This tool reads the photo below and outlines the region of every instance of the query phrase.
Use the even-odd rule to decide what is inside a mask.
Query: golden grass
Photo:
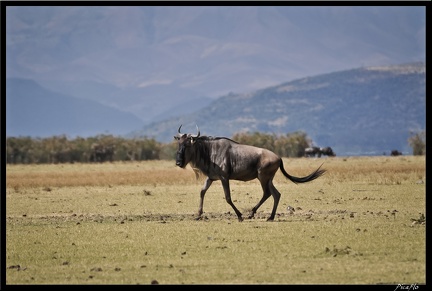
[[[198,208],[199,192],[205,177],[196,178],[191,168],[182,169],[176,168],[173,161],[155,161],[122,163],[50,165],[6,165],[6,284],[150,284],[153,279],[162,284],[392,284],[393,291],[398,284],[425,284],[426,240],[425,222],[421,218],[426,208],[426,170],[425,157],[401,156],[395,157],[343,157],[315,159],[284,159],[285,168],[291,175],[302,176],[310,173],[323,163],[328,173],[311,183],[295,185],[278,172],[273,183],[282,195],[274,223],[266,222],[273,204],[272,197],[262,205],[254,219],[245,219],[241,224],[224,198],[222,186],[216,182],[207,192],[204,204],[204,219],[196,222],[193,217]],[[232,198],[237,207],[244,213],[258,202],[263,193],[257,180],[248,182],[231,181]],[[295,207],[295,211],[292,215],[286,211],[287,206]]]
[[[142,162],[121,162],[98,164],[83,164],[77,163],[73,164],[29,165],[6,165],[6,188],[47,187],[98,186],[115,185],[166,185],[196,183],[195,175],[190,167],[183,169],[176,167],[174,161],[146,161]],[[401,156],[397,157],[343,157],[320,159],[308,159],[304,158],[296,159],[285,159],[285,168],[291,175],[300,176],[307,175],[323,163],[323,168],[327,170],[326,174],[328,183],[335,183],[349,180],[350,182],[389,184],[398,184],[425,179],[425,158],[421,156]],[[275,177],[275,182],[287,182],[279,171]]]
[[[147,184],[151,185],[181,183],[187,183],[195,180],[195,176],[190,174],[191,169],[185,171],[175,166],[174,161],[150,161],[146,162],[121,162],[98,164],[79,164],[81,163],[69,164],[33,165],[7,165],[6,186],[12,188],[45,187],[63,187],[86,186],[129,185],[143,185]]]

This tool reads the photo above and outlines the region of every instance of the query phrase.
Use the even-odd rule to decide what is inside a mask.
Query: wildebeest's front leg
[[[213,181],[209,178],[208,177],[205,181],[203,188],[201,189],[200,196],[200,200],[198,212],[196,219],[197,220],[201,219],[201,217],[203,213],[203,203],[205,194],[208,189],[211,185]]]
[[[242,214],[235,206],[232,201],[231,198],[229,182],[229,179],[225,178],[222,178],[221,180],[225,195],[225,198],[227,202],[233,209],[238,217],[239,222],[243,221]]]

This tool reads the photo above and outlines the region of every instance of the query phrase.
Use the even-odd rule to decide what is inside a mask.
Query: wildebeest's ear
[[[178,136],[174,136],[174,139],[179,140],[181,138]]]

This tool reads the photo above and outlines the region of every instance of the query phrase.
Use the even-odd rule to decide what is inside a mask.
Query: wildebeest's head
[[[200,136],[200,132],[198,126],[197,127],[197,135],[187,134],[181,134],[180,130],[182,126],[181,124],[178,130],[178,135],[173,137],[178,141],[178,150],[176,156],[176,165],[182,168],[183,168],[190,162],[191,158],[191,148],[194,144],[196,140]]]

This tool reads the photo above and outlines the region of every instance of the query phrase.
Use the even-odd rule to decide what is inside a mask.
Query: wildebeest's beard
[[[189,162],[191,158],[190,156],[190,152],[191,148],[194,144],[194,141],[199,138],[200,134],[200,132],[198,126],[197,127],[197,135],[187,134],[183,134],[180,132],[181,126],[181,124],[178,130],[178,135],[173,137],[178,140],[178,144],[179,146],[177,153],[176,158],[176,165],[182,168],[184,168]],[[188,153],[185,152],[188,150]]]
[[[186,166],[185,161],[185,152],[186,148],[185,144],[179,144],[179,148],[177,152],[176,159],[176,165],[182,168],[184,168]]]
[[[191,145],[192,147],[191,139],[190,135],[188,135],[184,134],[184,135],[178,138],[178,150],[176,156],[176,165],[182,168],[183,168],[187,165],[190,160],[187,156],[187,151],[190,150]]]

